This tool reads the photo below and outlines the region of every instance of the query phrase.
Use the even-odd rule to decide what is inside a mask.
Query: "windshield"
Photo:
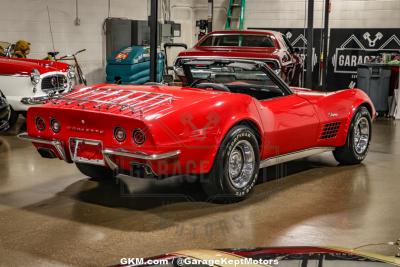
[[[227,46],[250,47],[261,47],[268,48],[275,47],[275,43],[271,35],[255,35],[233,34],[224,34],[222,35],[211,35],[199,44],[201,46]]]
[[[285,91],[279,83],[276,77],[267,71],[265,66],[257,63],[239,62],[234,62],[230,61],[226,62],[206,61],[193,61],[185,64],[185,68],[186,76],[191,87],[204,88],[215,87],[219,90],[224,91],[228,91],[234,93],[238,93],[247,94],[257,99],[262,100],[285,95]],[[220,85],[219,87],[212,85]]]

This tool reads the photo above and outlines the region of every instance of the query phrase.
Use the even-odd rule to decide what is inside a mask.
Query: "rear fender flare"
[[[263,142],[262,141],[262,129],[260,125],[255,118],[253,118],[249,116],[245,117],[243,117],[232,120],[225,124],[223,128],[221,128],[221,132],[219,136],[218,137],[217,145],[210,155],[210,161],[212,164],[210,164],[210,170],[212,166],[214,164],[215,158],[221,146],[223,140],[230,130],[234,127],[238,125],[246,125],[250,127],[254,132],[258,141],[260,153],[261,153],[262,149]]]

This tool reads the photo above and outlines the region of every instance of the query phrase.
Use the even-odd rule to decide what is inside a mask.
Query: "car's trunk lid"
[[[182,108],[200,101],[208,99],[219,95],[224,92],[209,91],[202,89],[197,89],[177,87],[155,86],[126,86],[105,84],[90,88],[83,88],[61,96],[55,97],[46,105],[50,108],[80,110],[90,112],[105,113],[130,117],[142,117],[147,120],[156,118],[174,111],[178,108]]]

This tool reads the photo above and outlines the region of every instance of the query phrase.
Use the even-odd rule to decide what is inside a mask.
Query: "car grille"
[[[272,70],[277,71],[275,70],[280,70],[280,65],[278,61],[273,59],[258,59],[240,58],[232,58],[226,57],[227,59],[238,60],[243,60],[258,61],[266,63]],[[193,57],[194,58],[177,58],[175,62],[175,67],[180,68],[182,67],[184,63],[194,60],[195,60],[198,58]],[[213,60],[213,58],[199,58],[198,59],[207,60]]]
[[[337,134],[341,123],[339,122],[335,122],[331,123],[325,124],[321,135],[320,138],[321,139],[328,139],[336,137]]]
[[[48,94],[55,93],[60,93],[69,88],[67,87],[69,86],[63,86],[68,83],[66,76],[65,76],[61,74],[57,74],[59,75],[54,75],[43,78],[41,86],[42,90],[43,91]]]

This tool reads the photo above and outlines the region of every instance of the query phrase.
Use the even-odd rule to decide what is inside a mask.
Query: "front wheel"
[[[367,108],[362,106],[356,112],[349,127],[348,132],[346,143],[344,146],[336,148],[333,152],[334,157],[339,163],[347,165],[358,164],[364,160],[368,152],[371,138],[372,128],[372,121],[371,116]]]
[[[10,105],[10,116],[8,121],[9,125],[10,128],[14,126],[16,123],[18,119],[19,115],[18,111],[17,113]]]
[[[95,165],[82,163],[75,163],[77,167],[81,173],[96,180],[110,180],[114,178],[115,176],[113,171],[109,168],[108,167]]]
[[[256,182],[260,164],[259,155],[259,147],[257,139],[252,129],[244,125],[240,125],[232,128],[228,133],[222,142],[218,152],[214,160],[213,166],[210,172],[206,177],[201,179],[202,186],[207,195],[214,201],[225,201],[232,202],[240,200],[248,196],[252,190]]]

